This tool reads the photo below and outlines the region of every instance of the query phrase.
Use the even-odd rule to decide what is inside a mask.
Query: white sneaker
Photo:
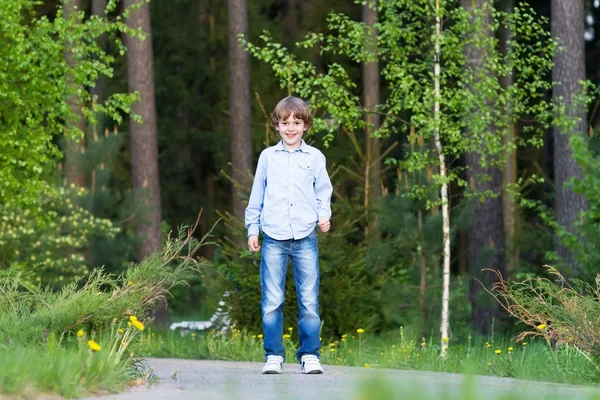
[[[283,361],[284,361],[282,356],[272,355],[268,355],[265,366],[261,369],[263,374],[283,374]]]
[[[301,357],[301,366],[303,374],[323,374],[323,369],[320,363],[319,358],[314,355],[306,354]]]

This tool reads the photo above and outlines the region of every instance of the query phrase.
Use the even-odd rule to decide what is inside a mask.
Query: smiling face
[[[276,127],[283,141],[284,146],[291,151],[298,149],[300,147],[303,134],[308,128],[305,124],[303,120],[295,117],[293,111],[287,119],[280,120]]]

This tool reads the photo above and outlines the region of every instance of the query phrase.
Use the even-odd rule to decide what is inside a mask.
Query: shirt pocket
[[[300,181],[304,183],[308,182],[313,183],[315,174],[314,169],[310,163],[304,161],[300,161],[298,164],[299,170],[299,175]]]

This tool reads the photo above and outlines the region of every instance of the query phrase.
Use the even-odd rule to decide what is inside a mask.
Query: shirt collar
[[[303,140],[305,139],[301,139],[301,144],[299,148],[294,151],[297,151],[299,150],[306,153],[310,153],[310,146]],[[275,146],[275,150],[278,151],[289,151],[284,145],[282,140],[280,140]]]

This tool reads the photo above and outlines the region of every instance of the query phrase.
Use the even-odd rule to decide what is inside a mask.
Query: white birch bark
[[[434,92],[435,90],[434,110],[435,130],[434,134],[435,144],[438,154],[440,166],[440,176],[442,181],[441,192],[443,227],[443,282],[442,307],[440,331],[441,335],[441,356],[443,359],[446,355],[447,344],[444,339],[448,338],[449,326],[449,304],[450,282],[450,222],[449,209],[448,186],[446,180],[447,174],[445,162],[445,157],[440,137],[440,101],[441,97],[440,78],[441,73],[440,56],[441,23],[440,6],[440,0],[436,0],[435,6],[436,20],[435,31],[434,76]]]

